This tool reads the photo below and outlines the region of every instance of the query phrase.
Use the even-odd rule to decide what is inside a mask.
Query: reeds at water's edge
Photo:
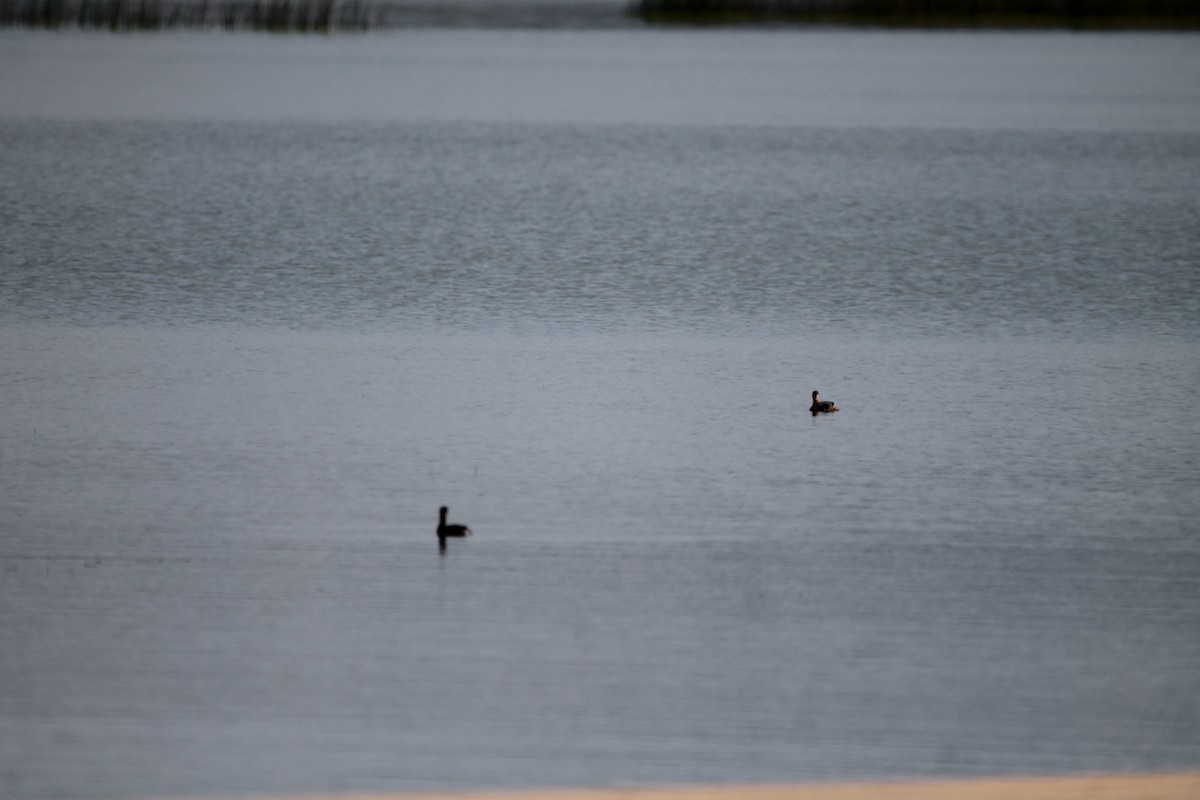
[[[650,22],[700,24],[767,23],[866,25],[908,27],[1041,27],[1115,29],[1131,28],[1200,29],[1200,2],[1196,0],[631,0],[630,13]]]
[[[231,30],[318,32],[337,30],[365,30],[377,24],[381,5],[377,0],[0,0],[0,25],[56,28],[61,27],[100,28],[114,30],[151,30],[175,28],[221,28]]]
[[[758,24],[949,28],[1023,28],[1200,30],[1200,0],[593,0],[556,4],[548,0],[490,0],[484,3],[467,0],[0,0],[0,26],[100,28],[114,30],[151,30],[181,28],[210,28],[288,32],[322,32],[415,26],[537,27],[656,24],[703,25]]]

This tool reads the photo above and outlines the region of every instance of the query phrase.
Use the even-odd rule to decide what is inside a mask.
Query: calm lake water
[[[13,798],[614,785],[1200,768],[1200,36],[746,31],[431,30],[325,37],[0,31],[0,795]],[[441,504],[477,534],[439,553],[434,533]],[[806,412],[813,388],[843,409],[816,419]]]

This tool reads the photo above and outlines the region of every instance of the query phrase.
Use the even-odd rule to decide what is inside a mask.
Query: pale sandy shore
[[[828,783],[600,789],[579,789],[457,793],[308,795],[259,797],[255,800],[1200,800],[1200,772],[1183,773],[1095,775],[1050,777],[856,783]]]

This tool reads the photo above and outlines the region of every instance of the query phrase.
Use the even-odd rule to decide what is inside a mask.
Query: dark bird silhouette
[[[441,506],[439,513],[439,522],[437,530],[437,535],[440,543],[444,548],[446,537],[464,537],[472,535],[472,531],[467,526],[456,524],[447,524],[446,520],[449,509],[445,506]]]
[[[823,401],[819,399],[818,390],[812,391],[812,406],[809,408],[813,415],[820,413],[830,413],[839,411],[834,401]]]

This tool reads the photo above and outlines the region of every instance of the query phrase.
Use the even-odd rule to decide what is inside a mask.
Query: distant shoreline
[[[9,27],[103,29],[116,31],[191,29],[255,30],[273,32],[327,32],[337,30],[364,30],[378,26],[380,5],[372,0],[0,0],[0,25]]]
[[[0,0],[0,27],[103,29],[118,31],[189,29],[249,30],[285,33],[319,33],[410,28],[566,28],[695,27],[830,27],[849,28],[1140,31],[1200,31],[1200,8],[1183,0],[627,0],[574,0],[562,4],[541,0],[499,0],[483,3],[430,0]]]
[[[1119,30],[1200,30],[1200,7],[1177,0],[632,0],[630,13],[652,23],[703,25],[778,25],[917,28]]]

